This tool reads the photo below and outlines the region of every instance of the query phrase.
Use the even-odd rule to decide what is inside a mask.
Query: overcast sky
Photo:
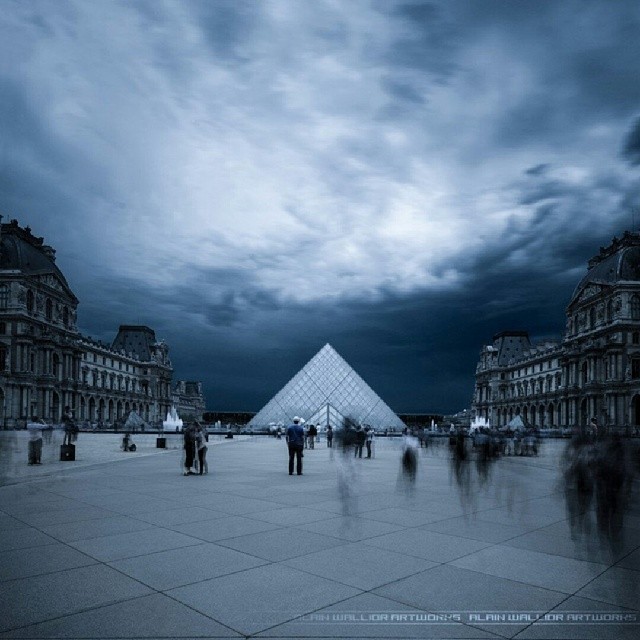
[[[175,378],[203,380],[210,410],[258,410],[328,341],[394,410],[401,412],[453,412],[470,406],[479,349],[499,330],[528,330],[533,340],[561,337],[565,324],[564,310],[590,256],[640,219],[640,2],[598,1],[220,0],[0,0],[0,214],[29,226],[58,250],[58,263],[79,300],[79,325],[85,334],[111,343],[120,324],[147,324],[170,346]]]

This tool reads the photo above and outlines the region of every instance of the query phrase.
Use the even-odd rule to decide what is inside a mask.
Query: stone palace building
[[[57,424],[66,404],[74,409],[76,421],[109,424],[122,420],[134,410],[147,422],[156,423],[165,417],[172,404],[172,369],[167,344],[157,340],[153,330],[145,326],[121,326],[112,344],[105,344],[82,335],[76,327],[78,300],[55,262],[55,250],[33,235],[29,227],[21,228],[15,219],[0,227],[0,427],[12,427],[23,424],[27,417],[36,415]]]
[[[560,341],[532,345],[525,331],[504,331],[494,336],[491,344],[483,347],[476,370],[475,390],[472,408],[476,416],[485,418],[493,426],[504,426],[518,415],[527,424],[543,428],[585,426],[595,417],[601,425],[612,427],[640,426],[640,233],[625,232],[621,239],[616,238],[589,261],[587,273],[577,285],[566,311],[566,332]]]

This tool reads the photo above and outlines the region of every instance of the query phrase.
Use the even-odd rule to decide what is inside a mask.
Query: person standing
[[[305,436],[304,429],[300,423],[300,419],[297,415],[293,420],[293,424],[287,428],[286,437],[289,455],[289,475],[293,475],[294,465],[294,459],[295,457],[297,475],[302,475],[302,458]]]
[[[208,467],[206,459],[207,449],[207,435],[203,426],[198,424],[196,435],[196,443],[199,467],[199,474],[202,475],[208,473]]]
[[[72,412],[69,406],[65,406],[64,411],[62,415],[62,423],[64,428],[64,432],[63,445],[71,445],[75,439],[74,435],[77,434],[77,429],[73,417]]]
[[[183,434],[184,444],[183,444],[185,453],[184,464],[184,475],[196,475],[192,470],[195,457],[195,440],[194,425],[188,425],[185,429]]]
[[[355,457],[362,458],[363,447],[366,439],[366,435],[361,425],[360,424],[357,428],[355,435]]]
[[[373,444],[374,432],[372,427],[366,427],[365,430],[366,438],[365,442],[367,451],[367,458],[372,458],[372,448]]]
[[[29,432],[28,453],[28,465],[38,465],[42,464],[41,461],[42,445],[43,441],[43,428],[46,427],[45,423],[36,416],[34,415],[29,423],[27,423],[27,428]]]
[[[311,424],[310,426],[309,424],[308,435],[308,448],[310,449],[314,449],[315,440],[317,436],[317,429],[315,425]]]
[[[326,432],[327,446],[328,448],[332,448],[333,436],[333,429],[331,425],[327,425]]]

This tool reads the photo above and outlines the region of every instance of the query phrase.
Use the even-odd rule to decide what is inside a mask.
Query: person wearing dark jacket
[[[295,457],[297,475],[302,475],[302,457],[305,437],[304,430],[300,422],[300,418],[296,416],[293,420],[293,424],[287,428],[286,437],[289,455],[289,475],[293,475],[294,465],[294,459]]]
[[[191,471],[195,461],[196,453],[196,446],[195,429],[194,425],[188,425],[184,430],[183,436],[184,438],[184,476],[195,475],[195,471]]]
[[[355,433],[355,456],[361,458],[362,458],[363,448],[366,439],[366,435],[362,427],[363,426],[358,426],[358,427]]]
[[[310,426],[309,424],[308,435],[308,448],[310,449],[314,449],[314,446],[315,440],[317,436],[317,429],[315,425],[311,424]]]

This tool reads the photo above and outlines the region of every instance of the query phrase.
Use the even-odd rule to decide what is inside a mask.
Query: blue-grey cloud
[[[633,165],[640,165],[640,118],[638,118],[625,138],[622,152],[624,157]]]
[[[255,409],[329,340],[393,407],[401,411],[456,410],[468,404],[479,345],[503,328],[522,328],[539,337],[562,334],[564,306],[591,253],[628,225],[640,199],[639,77],[638,2],[452,2],[444,1],[270,2],[202,1],[24,2],[5,0],[0,21],[0,211],[29,225],[58,250],[58,261],[79,299],[82,331],[108,342],[122,322],[152,325],[170,344],[177,377],[202,378],[215,408]]]

